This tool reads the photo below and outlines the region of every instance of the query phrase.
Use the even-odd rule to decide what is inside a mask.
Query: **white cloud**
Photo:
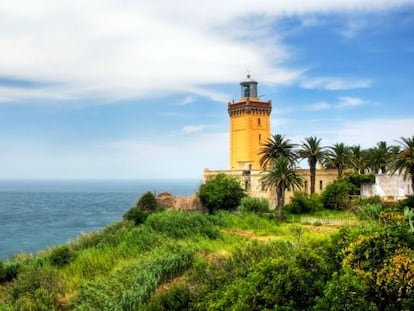
[[[181,100],[179,104],[182,105],[187,105],[194,102],[195,100],[194,96],[189,95],[191,96],[186,96],[185,98]]]
[[[362,105],[367,103],[367,102],[360,98],[354,97],[339,97],[339,102],[338,107],[341,108],[351,108]]]
[[[324,110],[332,108],[332,105],[324,101],[322,101],[315,103],[311,104],[305,108],[307,109],[305,110],[316,111]]]
[[[306,89],[313,89],[336,90],[345,90],[363,88],[369,88],[372,84],[370,80],[366,79],[354,79],[350,78],[330,77],[309,77],[311,78],[306,78],[301,81],[301,86]]]
[[[187,125],[189,126],[185,126],[180,130],[185,134],[191,134],[199,132],[206,128],[206,126],[202,125]]]
[[[164,92],[188,92],[201,95],[210,94],[214,100],[223,99],[205,85],[215,83],[225,83],[232,82],[242,76],[245,68],[251,68],[259,79],[265,83],[288,84],[300,78],[302,70],[286,68],[280,66],[290,57],[287,49],[274,34],[270,36],[272,21],[283,15],[307,15],[320,12],[346,12],[374,10],[380,11],[411,3],[411,0],[370,0],[366,1],[348,0],[329,1],[325,0],[307,1],[255,1],[241,0],[224,1],[170,1],[156,0],[152,1],[78,0],[31,0],[2,1],[0,12],[0,71],[1,75],[29,80],[57,83],[60,88],[41,88],[36,91],[25,88],[10,88],[0,96],[1,101],[17,101],[35,98],[58,99],[93,97],[114,100]],[[324,87],[328,89],[339,89],[369,87],[369,81],[321,81],[307,82],[308,87]]]
[[[357,19],[353,19],[349,21],[348,22],[345,28],[340,32],[343,37],[347,39],[351,39],[357,36],[359,32],[366,28],[370,24],[365,20]]]
[[[414,134],[413,123],[414,125],[414,118],[405,118],[401,119],[373,119],[354,121],[350,121],[338,124],[336,128],[331,128],[324,131],[321,137],[330,144],[339,142],[343,142],[349,145],[357,145],[359,144],[365,148],[371,147],[380,141],[386,141],[391,144],[396,144],[395,141],[401,137],[412,137]]]
[[[370,104],[370,102],[357,97],[343,96],[345,97],[339,97],[337,102],[335,103],[330,103],[323,101],[318,102],[305,106],[305,110],[312,111],[319,111],[331,109],[341,109],[352,108],[363,105]]]

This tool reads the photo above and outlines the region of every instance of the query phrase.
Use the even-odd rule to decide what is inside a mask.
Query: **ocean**
[[[156,194],[166,191],[176,195],[188,195],[196,192],[202,180],[192,179],[171,180],[155,180],[69,181],[0,181],[0,260],[6,260],[20,253],[31,253],[76,239],[80,234],[95,231],[107,225],[122,219],[122,215],[135,204],[143,193],[150,191]]]

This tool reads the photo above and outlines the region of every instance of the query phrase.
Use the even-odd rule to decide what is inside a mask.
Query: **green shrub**
[[[62,245],[62,246],[55,247],[51,252],[49,256],[49,260],[52,265],[58,267],[62,267],[66,265],[71,262],[74,258],[75,257],[75,253],[66,245]]]
[[[130,209],[123,215],[123,219],[126,220],[133,221],[135,225],[139,225],[145,223],[147,216],[148,218],[148,213],[145,212],[135,207],[134,207]]]
[[[209,213],[212,214],[218,210],[222,209],[229,210],[235,210],[240,204],[242,198],[246,196],[245,191],[241,188],[239,180],[237,178],[221,173],[209,179],[205,183],[200,186],[197,194],[203,206],[208,209]]]
[[[317,194],[309,194],[302,192],[295,192],[292,198],[291,197],[291,201],[287,206],[286,204],[286,209],[290,212],[294,214],[298,214],[302,213],[313,212],[318,211],[323,209],[323,205],[321,201],[320,196]]]
[[[182,250],[171,253],[162,253],[157,257],[141,263],[128,266],[116,271],[111,275],[93,282],[86,283],[81,286],[77,294],[71,301],[73,310],[86,310],[90,311],[97,310],[141,310],[143,305],[147,302],[160,284],[180,275],[190,268],[193,262],[193,255],[192,251]]]
[[[3,277],[2,279],[0,276],[0,282],[9,282],[16,278],[21,267],[21,264],[20,264],[16,262],[10,262],[3,265],[4,272]],[[0,262],[0,267],[1,265],[1,260]],[[0,275],[2,274],[0,271]],[[1,272],[1,267],[0,270]]]
[[[190,289],[182,284],[175,284],[170,288],[166,291],[159,294],[152,298],[148,304],[141,310],[146,311],[160,311],[183,310],[190,310],[191,294]]]
[[[402,208],[406,207],[413,208],[414,208],[414,195],[407,195],[402,201],[401,199],[399,206]]]
[[[58,295],[62,293],[63,288],[62,283],[58,276],[56,270],[46,267],[30,267],[21,272],[13,285],[11,293],[11,298],[16,306],[16,310],[56,310],[57,301]]]
[[[355,186],[344,180],[337,180],[327,186],[321,195],[321,199],[323,204],[325,208],[337,210],[342,209],[347,209],[349,202],[349,195],[355,191]]]
[[[157,209],[158,205],[155,198],[154,194],[150,192],[147,192],[141,196],[136,205],[137,208],[143,211],[153,211]]]
[[[240,212],[247,213],[265,213],[269,212],[269,203],[266,199],[262,198],[245,197],[241,199],[241,202],[239,208]]]
[[[312,310],[319,311],[333,310],[344,311],[352,310],[359,311],[378,311],[376,304],[370,301],[369,293],[370,289],[365,279],[348,268],[344,273],[341,274],[335,273],[332,279],[326,285],[323,296],[317,299],[316,305]]]
[[[203,236],[209,238],[216,238],[219,236],[219,232],[216,226],[211,222],[207,216],[198,213],[181,211],[174,211],[169,212],[152,214],[147,218],[146,225],[147,226],[157,232],[172,238],[180,239],[183,238],[191,238]]]
[[[370,197],[365,197],[360,199],[359,202],[361,205],[368,204],[380,204],[381,202],[381,197],[377,195]]]
[[[310,310],[314,303],[316,298],[322,294],[324,285],[329,276],[326,270],[326,262],[318,255],[313,251],[309,249],[299,249],[295,256],[281,256],[276,258],[268,257],[256,262],[250,262],[250,267],[245,275],[241,275],[236,279],[213,291],[204,298],[200,309],[219,310]]]
[[[373,174],[351,174],[353,175],[346,176],[344,179],[348,182],[355,186],[350,194],[360,194],[361,185],[366,184],[375,184],[375,175]]]
[[[369,203],[360,206],[356,214],[359,219],[364,220],[378,220],[380,216],[380,214],[383,209],[382,205],[380,203],[370,204]]]
[[[6,269],[2,261],[0,259],[0,282],[4,281],[6,277]]]

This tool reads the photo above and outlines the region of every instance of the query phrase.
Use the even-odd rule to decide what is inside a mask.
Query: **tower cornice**
[[[228,105],[228,110],[229,116],[233,116],[249,114],[267,115],[268,117],[270,114],[272,109],[271,102],[270,100],[266,102],[261,101],[249,100],[241,100],[243,101],[235,102],[229,102]]]

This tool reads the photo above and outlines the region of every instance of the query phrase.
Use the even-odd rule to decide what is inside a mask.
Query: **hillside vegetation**
[[[165,211],[155,208],[145,214],[139,213],[137,221],[125,219],[98,232],[81,236],[75,241],[32,255],[21,255],[0,266],[0,310],[214,310],[414,310],[414,234],[401,205],[390,206],[379,203],[365,203],[354,212],[325,210],[302,214],[288,214],[286,223],[279,223],[272,212],[262,213],[219,211],[212,215],[181,211]]]

